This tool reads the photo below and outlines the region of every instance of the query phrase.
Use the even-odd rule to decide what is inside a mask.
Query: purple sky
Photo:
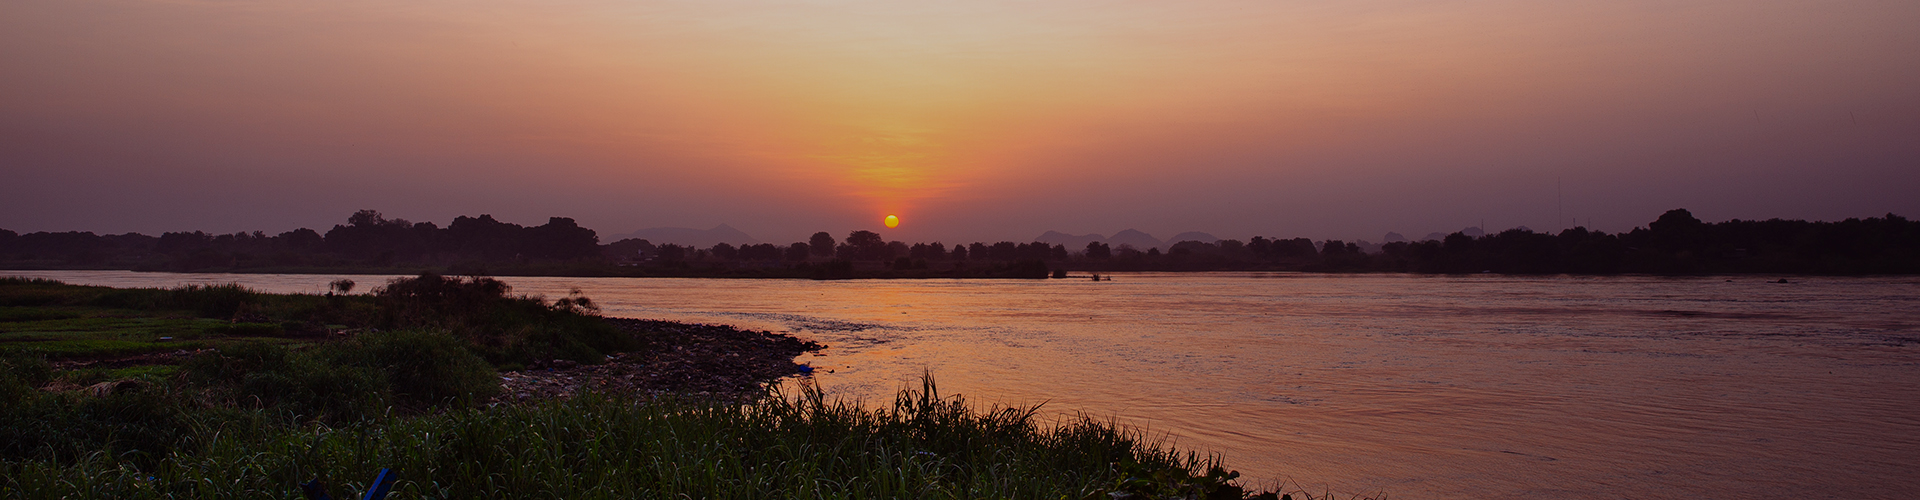
[[[484,213],[529,226],[566,215],[606,236],[654,226],[710,227],[724,222],[769,242],[799,241],[815,231],[883,230],[882,217],[898,213],[903,224],[882,234],[902,241],[1020,241],[1048,230],[1109,234],[1132,227],[1164,238],[1179,232],[1377,240],[1388,230],[1414,237],[1479,225],[1547,230],[1578,224],[1620,232],[1682,207],[1707,220],[1785,218],[1827,220],[1920,210],[1920,3],[1740,1],[1163,2],[1067,0],[1055,2],[394,2],[88,1],[23,0],[0,6],[0,229],[139,232],[327,229],[363,207],[420,222]]]

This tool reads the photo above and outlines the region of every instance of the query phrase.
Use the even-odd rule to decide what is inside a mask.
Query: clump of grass
[[[0,406],[0,458],[11,468],[20,463],[41,463],[50,466],[66,466],[91,455],[113,456],[120,467],[141,468],[154,467],[177,450],[190,449],[197,440],[209,438],[233,422],[245,420],[245,413],[195,404],[187,393],[179,392],[162,383],[145,382],[120,384],[104,394],[96,395],[78,391],[48,393],[14,380],[0,380],[0,392],[9,393],[6,405]],[[13,492],[1,492],[0,496],[12,496]]]
[[[940,398],[929,380],[920,391],[904,391],[893,408],[873,409],[826,399],[815,389],[741,405],[666,399],[645,401],[594,395],[533,405],[469,409],[336,427],[282,427],[267,433],[206,431],[193,443],[144,466],[107,453],[87,454],[67,463],[38,460],[10,460],[0,463],[0,497],[35,498],[289,497],[298,482],[318,477],[331,484],[336,495],[360,490],[380,467],[400,471],[394,494],[430,498],[1070,498],[1241,498],[1243,494],[1214,459],[1179,453],[1128,428],[1082,417],[1044,425],[1036,421],[1034,408],[971,409],[959,397]]]
[[[57,280],[42,278],[32,278],[13,276],[7,276],[5,277],[0,277],[0,286],[31,286],[35,285],[46,286],[50,286],[65,285],[65,283]]]
[[[442,333],[414,331],[392,331],[363,334],[347,341],[331,343],[300,351],[270,343],[237,343],[189,360],[182,370],[189,385],[207,388],[207,395],[220,404],[273,410],[299,420],[315,419],[335,423],[348,423],[373,418],[393,407],[403,411],[425,411],[437,408],[464,408],[497,394],[499,382],[492,367],[470,351],[462,341]]]
[[[138,365],[130,367],[103,369],[100,378],[104,380],[137,380],[158,381],[167,379],[176,375],[180,372],[180,367],[176,365]]]
[[[257,302],[261,294],[237,284],[225,284],[223,285],[189,285],[168,290],[162,297],[161,308],[196,311],[201,317],[212,318],[234,318],[242,307],[250,302]]]
[[[55,280],[33,278],[5,277],[0,279],[0,306],[26,307],[51,305],[72,302],[78,296],[89,296],[96,292],[80,287],[65,284]]]
[[[302,425],[363,425],[390,416],[463,408],[486,399],[498,390],[498,380],[491,367],[450,336],[433,332],[379,332],[299,351],[268,343],[235,343],[193,358],[184,367],[152,366],[55,372],[38,354],[9,351],[0,355],[0,442],[0,460],[66,463],[100,452],[116,457],[121,467],[136,466],[145,470],[164,457],[192,452],[207,441],[234,436],[234,426],[296,433]],[[112,381],[98,391],[47,392],[37,389],[55,379],[79,386]],[[280,423],[262,428],[266,420]]]
[[[601,363],[606,353],[635,350],[641,347],[636,339],[621,332],[598,317],[590,300],[575,296],[561,299],[550,305],[537,298],[512,296],[506,283],[486,277],[447,277],[425,273],[419,277],[394,280],[373,292],[379,301],[383,324],[391,328],[433,329],[452,332],[473,343],[486,358],[497,364],[526,364],[553,359],[565,359],[583,363]]]
[[[55,375],[51,365],[40,352],[16,349],[0,349],[0,401],[11,401],[30,394],[34,389],[48,382]]]
[[[81,316],[78,312],[29,307],[12,307],[0,309],[0,323],[9,322],[29,322],[68,319],[77,318]]]
[[[356,420],[362,415],[375,414],[392,399],[377,370],[364,366],[329,364],[310,353],[297,353],[283,346],[264,343],[237,343],[191,359],[181,368],[184,379],[190,385],[203,390],[201,399],[218,406],[271,410],[297,418],[339,422]]]
[[[38,297],[49,304],[100,309],[151,312],[174,311],[188,313],[198,317],[238,322],[285,322],[292,325],[345,323],[358,325],[371,324],[378,315],[372,299],[364,296],[324,296],[300,294],[271,294],[258,292],[236,284],[194,285],[163,289],[121,289],[67,285],[41,290],[36,296],[33,289],[7,286],[0,282],[0,303],[8,296]]]
[[[106,289],[94,295],[87,305],[118,309],[145,310],[167,310],[190,311],[201,317],[224,319],[231,319],[248,304],[261,301],[265,295],[236,284],[216,285],[189,285],[167,289]]]
[[[287,330],[282,324],[250,322],[248,323],[234,323],[211,325],[206,328],[206,333],[218,336],[267,337],[283,335]]]
[[[72,357],[84,355],[100,356],[129,355],[139,354],[175,348],[191,348],[197,345],[189,343],[167,345],[150,342],[109,339],[72,339],[70,340],[43,340],[23,343],[38,351],[57,357]]]
[[[377,370],[384,377],[387,390],[392,393],[396,405],[415,410],[439,407],[464,408],[487,400],[499,391],[499,378],[492,366],[469,350],[464,342],[446,333],[411,330],[365,333],[348,342],[330,344],[315,350],[314,355],[320,362],[338,366],[362,366]]]

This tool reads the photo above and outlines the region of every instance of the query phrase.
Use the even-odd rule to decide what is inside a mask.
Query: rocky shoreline
[[[767,331],[744,330],[728,326],[607,317],[608,322],[643,341],[649,347],[639,351],[611,354],[603,365],[582,365],[562,360],[539,363],[524,370],[501,373],[501,391],[493,402],[512,403],[569,397],[586,392],[656,395],[669,393],[692,396],[733,399],[757,396],[763,392],[764,384],[783,377],[811,373],[810,367],[792,362],[800,354],[826,348],[818,343]]]

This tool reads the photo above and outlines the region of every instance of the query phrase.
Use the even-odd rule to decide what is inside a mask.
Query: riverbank
[[[583,364],[562,360],[541,363],[524,370],[502,372],[502,390],[494,401],[517,402],[562,398],[587,393],[657,396],[669,394],[740,400],[763,396],[766,384],[784,377],[811,374],[813,367],[792,363],[799,354],[826,348],[818,343],[770,332],[745,330],[721,325],[706,325],[607,317],[607,321],[631,335],[649,337],[652,350],[614,353],[602,364]]]
[[[765,392],[765,382],[808,372],[793,356],[822,346],[788,336],[721,326],[597,317],[592,299],[576,294],[552,301],[513,296],[498,281],[425,276],[391,282],[372,295],[278,295],[221,285],[141,290],[75,286],[47,280],[0,279],[0,476],[0,496],[15,498],[234,496],[289,497],[300,482],[319,479],[340,498],[358,490],[382,467],[398,470],[395,492],[430,498],[875,497],[900,498],[1275,498],[1245,493],[1217,460],[1180,452],[1123,425],[1086,419],[1041,423],[1034,408],[978,408],[937,392],[930,376],[918,390],[902,391],[893,407],[873,409],[831,400],[815,389],[789,394]]]

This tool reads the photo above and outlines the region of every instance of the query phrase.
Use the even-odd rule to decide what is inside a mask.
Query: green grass
[[[23,322],[70,319],[81,317],[79,313],[71,311],[52,310],[44,308],[24,307],[0,308],[0,323]]]
[[[59,312],[66,317],[25,321],[0,322],[0,348],[31,350],[56,358],[105,357],[195,349],[219,345],[219,341],[278,336],[285,332],[278,324],[244,323],[235,324],[214,319],[181,317],[127,317],[141,312],[89,307],[74,307],[55,311],[44,308],[0,308],[4,313],[26,309],[32,316],[50,318]]]
[[[1046,423],[1036,421],[1034,408],[970,408],[961,398],[937,396],[930,379],[921,391],[904,391],[894,407],[874,410],[824,399],[817,391],[772,397],[745,405],[590,396],[535,405],[463,410],[339,427],[258,424],[204,424],[183,441],[193,443],[145,464],[105,451],[61,461],[10,460],[0,464],[0,494],[9,498],[291,498],[298,482],[322,477],[339,499],[361,490],[380,468],[394,468],[400,476],[393,498],[557,498],[580,499],[669,498],[956,498],[1109,499],[1108,492],[1128,492],[1156,497],[1242,497],[1213,458],[1182,454],[1125,427],[1085,418]]]
[[[113,289],[104,287],[85,287],[65,284],[54,280],[7,277],[0,277],[0,306],[39,306],[53,304],[72,304],[82,302],[101,293]]]
[[[506,284],[488,278],[453,278],[425,275],[374,287],[372,295],[332,296],[257,293],[236,285],[196,285],[167,289],[120,289],[62,284],[54,281],[0,278],[0,349],[32,349],[59,358],[114,356],[181,349],[180,341],[201,341],[200,346],[217,347],[239,341],[300,337],[318,341],[329,331],[373,329],[392,330],[440,330],[454,333],[471,344],[474,351],[497,365],[520,364],[556,359],[598,364],[606,353],[635,350],[645,347],[597,317],[590,303],[568,298],[556,303],[511,295]],[[165,336],[177,343],[159,342]]]
[[[96,381],[104,381],[134,379],[140,379],[154,381],[160,381],[172,377],[181,371],[181,367],[176,365],[139,365],[127,367],[91,370],[97,373],[92,377]]]
[[[30,351],[54,359],[94,359],[207,348],[217,348],[239,342],[303,343],[291,337],[320,337],[330,324],[339,328],[373,326],[377,315],[373,297],[331,297],[256,293],[234,285],[190,286],[168,289],[123,289],[70,285],[43,279],[0,278],[0,350]]]
[[[191,342],[179,343],[147,342],[102,339],[58,339],[15,343],[11,345],[30,352],[37,352],[56,359],[63,358],[88,357],[102,356],[107,357],[143,354],[181,349],[195,349],[204,347],[204,344]]]

